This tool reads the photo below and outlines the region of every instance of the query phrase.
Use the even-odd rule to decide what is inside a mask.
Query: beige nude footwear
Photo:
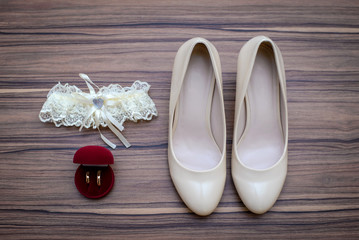
[[[287,167],[288,121],[286,91],[286,83],[284,67],[282,56],[279,49],[272,40],[264,36],[259,36],[252,39],[245,44],[240,51],[238,59],[235,116],[232,155],[232,177],[239,196],[248,209],[253,212],[259,214],[267,212],[275,203],[281,191],[286,177]]]
[[[175,58],[172,76],[170,102],[169,119],[168,159],[171,178],[178,193],[186,205],[196,214],[204,216],[211,214],[217,206],[221,198],[224,189],[226,174],[226,131],[220,60],[217,50],[210,42],[202,38],[194,38],[189,40],[180,47]]]

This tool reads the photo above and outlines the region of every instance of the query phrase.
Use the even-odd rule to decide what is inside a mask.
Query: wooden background
[[[217,239],[306,239],[310,238],[331,239],[359,239],[359,1],[272,1],[266,0],[222,1],[87,1],[24,1],[0,1],[0,239],[186,239],[190,238]],[[169,175],[167,159],[168,107],[172,63],[180,45],[194,36],[204,36],[218,48],[222,63],[227,124],[227,179],[224,194],[216,211],[210,217],[199,217],[190,212],[181,201],[174,188]],[[241,46],[252,37],[261,34],[269,36],[276,42],[282,51],[286,67],[289,115],[289,163],[287,180],[278,201],[269,213],[259,216],[249,213],[237,196],[230,174],[230,153],[232,141],[236,68],[236,59]],[[152,86],[150,93],[158,109],[159,116],[150,122],[126,123],[124,134],[133,145],[129,150],[121,146],[112,152],[115,158],[114,170],[116,178],[115,186],[109,195],[99,200],[87,200],[76,190],[73,179],[77,166],[71,162],[76,149],[86,145],[105,145],[96,130],[84,130],[80,133],[77,128],[56,127],[39,121],[38,114],[49,90],[59,81],[76,85],[86,91],[86,85],[77,75],[81,72],[87,73],[99,86],[117,83],[127,86],[137,79],[149,82]],[[104,131],[106,136],[118,143],[111,131]]]

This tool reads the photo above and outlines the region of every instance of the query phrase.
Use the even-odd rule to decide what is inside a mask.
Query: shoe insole
[[[247,118],[245,134],[242,139],[238,144],[237,148],[240,160],[248,167],[255,169],[267,169],[274,165],[280,158],[284,149],[284,139],[282,131],[280,116],[280,102],[279,82],[277,76],[277,71],[275,67],[275,61],[272,49],[262,44],[258,50],[248,87],[246,99],[248,108],[245,114],[249,114],[249,118]]]
[[[210,112],[211,108],[208,104],[212,104],[213,92],[215,81],[212,64],[210,58],[207,48],[201,44],[197,44],[192,53],[182,87],[176,111],[176,115],[177,121],[173,138],[173,144],[174,152],[178,160],[186,167],[193,170],[208,170],[215,167],[219,162],[221,158],[221,153],[211,133],[210,120]]]

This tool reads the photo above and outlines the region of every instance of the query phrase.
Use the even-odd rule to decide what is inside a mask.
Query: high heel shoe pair
[[[177,191],[184,202],[192,211],[199,215],[204,216],[211,214],[218,205],[224,190],[226,175],[226,128],[220,59],[216,48],[208,41],[202,38],[193,38],[182,45],[179,49],[175,58],[171,86],[169,117],[168,159],[171,178]],[[280,193],[286,177],[287,167],[288,120],[286,93],[286,84],[283,60],[279,49],[271,39],[263,36],[258,36],[247,42],[242,48],[239,54],[237,69],[235,114],[231,164],[232,178],[239,196],[247,208],[254,213],[261,214],[267,212],[275,203]]]

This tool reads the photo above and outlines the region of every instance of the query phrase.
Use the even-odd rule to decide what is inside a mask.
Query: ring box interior
[[[108,165],[114,163],[114,159],[112,153],[107,149],[103,147],[99,146],[86,146],[79,149],[75,154],[73,159],[73,163],[80,164],[76,171],[74,180],[77,188],[79,192],[83,195],[88,198],[100,198],[108,194],[112,188],[114,184],[115,179],[113,169]],[[97,174],[98,170],[101,170],[100,181],[101,179],[101,186],[97,186]],[[90,180],[89,183],[86,183],[86,172],[89,172],[89,176]]]

